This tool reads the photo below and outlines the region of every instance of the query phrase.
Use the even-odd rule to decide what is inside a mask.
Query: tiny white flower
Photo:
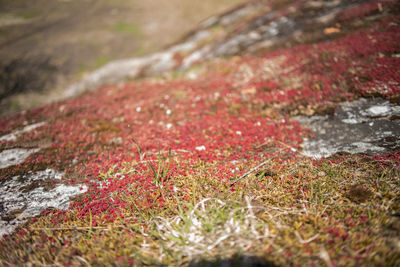
[[[172,126],[171,122],[170,124],[169,122],[166,126],[167,129],[170,129]]]
[[[173,112],[169,109],[167,110],[166,111],[166,115],[169,115]]]
[[[189,72],[187,75],[188,78],[193,80],[197,78],[199,76],[194,72]]]
[[[196,96],[193,100],[193,102],[197,102],[201,100],[201,97],[200,96]]]
[[[206,150],[205,146],[203,145],[201,146],[197,146],[195,149],[199,151],[203,151]]]
[[[139,112],[141,111],[141,107],[140,106],[136,108],[136,111]]]
[[[294,152],[298,151],[294,148],[289,149],[293,152]]]
[[[238,135],[242,135],[242,132],[240,131],[236,131],[237,136]]]
[[[259,121],[255,123],[255,126],[261,126],[261,123]]]

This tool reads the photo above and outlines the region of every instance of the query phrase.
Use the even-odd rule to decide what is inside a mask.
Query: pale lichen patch
[[[19,148],[15,148],[13,149],[3,150],[0,154],[0,168],[4,168],[22,163],[32,154],[37,152],[41,149],[35,148],[29,149]]]

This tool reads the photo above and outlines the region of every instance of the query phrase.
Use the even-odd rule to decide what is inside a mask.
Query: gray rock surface
[[[337,107],[333,116],[318,116],[306,117],[300,116],[295,118],[305,127],[310,128],[315,135],[315,138],[310,138],[303,143],[303,153],[311,157],[319,158],[324,157],[328,157],[338,152],[378,154],[391,152],[400,148],[400,106],[392,104],[388,101],[380,98],[372,99],[361,98],[355,101],[342,103]]]
[[[48,188],[52,186],[45,185],[46,182],[50,182],[56,180],[61,181],[63,173],[50,169],[46,170],[13,177],[0,185],[0,238],[5,234],[10,234],[20,225],[26,222],[28,218],[34,217],[38,215],[44,210],[50,207],[58,208],[63,210],[67,209],[70,203],[70,199],[82,193],[86,192],[87,188],[85,185],[76,185],[72,186],[61,184],[57,184],[52,188]]]

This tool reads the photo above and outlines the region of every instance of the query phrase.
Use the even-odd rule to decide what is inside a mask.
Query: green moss
[[[93,69],[96,69],[100,67],[105,65],[111,61],[112,61],[112,58],[110,58],[105,56],[101,56],[97,58],[96,57],[96,61],[95,59],[93,66]]]
[[[138,26],[133,23],[123,22],[118,22],[110,27],[110,31],[111,30],[121,34],[126,34],[133,35],[138,37],[143,36],[143,34],[142,30]]]
[[[31,11],[25,11],[27,12],[20,13],[19,16],[25,19],[32,19],[36,18],[40,16],[38,13]]]
[[[271,170],[267,176],[254,173],[237,183],[233,194],[228,183],[217,181],[206,174],[216,166],[211,163],[198,163],[194,173],[177,177],[174,183],[178,190],[174,193],[164,188],[166,204],[163,208],[124,210],[124,216],[109,224],[93,226],[90,218],[77,218],[75,211],[69,211],[63,221],[56,224],[50,220],[55,217],[42,215],[36,222],[31,222],[27,234],[18,236],[19,242],[4,242],[0,254],[2,262],[19,262],[22,258],[29,261],[54,262],[56,254],[58,262],[79,264],[81,259],[90,264],[115,263],[141,265],[145,264],[156,265],[164,264],[173,265],[187,264],[187,255],[182,252],[190,246],[199,249],[212,245],[213,249],[207,250],[202,256],[209,259],[243,254],[242,244],[249,244],[252,253],[269,262],[280,265],[309,265],[311,255],[320,255],[322,247],[329,254],[330,260],[342,265],[394,263],[400,261],[386,235],[396,236],[399,222],[388,214],[387,204],[392,213],[398,211],[398,171],[392,168],[382,168],[376,162],[362,156],[348,155],[345,160],[335,163],[340,159],[333,157],[316,164],[309,160],[299,160],[284,166],[272,161],[264,167],[266,171]],[[105,177],[128,171],[111,168]],[[121,199],[133,198],[120,192],[117,196]],[[315,258],[315,264],[325,264],[321,258]],[[194,243],[191,236],[205,237]],[[255,239],[256,232],[261,236],[267,232],[268,236]],[[358,253],[366,248],[374,253]],[[357,252],[358,260],[353,256]]]
[[[122,130],[116,126],[112,123],[106,120],[97,120],[92,122],[91,122],[88,124],[92,127],[91,128],[90,132],[119,132]]]

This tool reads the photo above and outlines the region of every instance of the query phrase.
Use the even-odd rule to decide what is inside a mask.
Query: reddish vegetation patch
[[[47,121],[45,125],[34,132],[25,134],[18,142],[46,139],[51,140],[52,145],[29,158],[23,166],[45,166],[66,171],[65,182],[76,183],[84,181],[90,189],[71,205],[68,211],[45,211],[53,225],[66,225],[74,218],[90,224],[89,239],[93,228],[115,222],[136,223],[143,212],[167,207],[169,201],[189,200],[189,186],[181,182],[193,179],[212,181],[206,191],[220,193],[224,187],[231,193],[244,184],[240,181],[234,186],[229,186],[232,181],[266,159],[271,159],[270,169],[260,169],[252,186],[261,191],[267,188],[265,181],[282,191],[270,190],[269,195],[260,197],[259,201],[270,201],[273,205],[283,203],[299,211],[295,214],[282,212],[298,231],[312,234],[299,238],[290,231],[275,235],[291,242],[298,239],[303,249],[310,244],[310,255],[326,251],[312,246],[312,240],[318,240],[341,261],[340,257],[350,257],[351,253],[338,255],[336,244],[342,247],[358,242],[359,236],[352,234],[353,228],[379,222],[372,221],[374,210],[366,212],[358,205],[359,213],[329,211],[333,215],[324,215],[325,209],[314,219],[301,212],[307,208],[316,209],[325,202],[327,209],[354,204],[343,201],[358,203],[371,202],[375,197],[394,199],[391,195],[377,195],[378,186],[389,188],[393,181],[380,179],[398,170],[399,152],[359,160],[365,160],[365,170],[345,157],[312,162],[322,170],[309,170],[315,166],[300,166],[301,142],[311,134],[290,117],[296,114],[312,115],[321,111],[331,110],[337,102],[375,94],[390,99],[399,98],[400,78],[400,46],[400,17],[394,18],[334,41],[285,49],[259,57],[234,58],[206,64],[207,73],[194,80],[144,81],[100,88],[79,98],[47,106],[0,121],[2,133],[39,121]],[[356,180],[363,181],[344,189],[339,187],[340,178],[346,182]],[[289,247],[283,254],[296,257],[296,247]],[[375,248],[378,256],[388,252],[378,243]],[[46,234],[40,242],[61,242]],[[359,251],[362,259],[367,259],[368,249]],[[299,224],[292,222],[295,216],[304,217]],[[362,233],[362,238],[369,238],[368,227]],[[137,229],[125,228],[132,237]],[[323,256],[327,264],[336,264]],[[349,172],[341,163],[354,169]],[[397,206],[393,205],[390,209],[396,212]],[[262,250],[269,252],[272,248],[266,247]],[[277,172],[286,172],[280,177]],[[338,201],[331,205],[329,201]],[[264,219],[268,221],[274,216]]]
[[[209,170],[218,179],[226,182],[234,176],[231,171],[238,162],[259,162],[264,158],[280,154],[289,159],[292,152],[299,148],[303,137],[307,135],[296,122],[291,121],[288,115],[301,112],[304,107],[314,110],[336,101],[355,98],[361,95],[373,93],[389,98],[399,95],[400,75],[396,68],[400,65],[400,58],[392,56],[400,51],[398,45],[400,38],[399,16],[378,25],[369,30],[357,32],[336,41],[292,48],[269,54],[262,58],[250,57],[214,64],[208,74],[194,81],[172,81],[156,83],[145,82],[106,87],[80,98],[48,106],[6,119],[1,120],[2,130],[20,127],[25,120],[40,121],[44,118],[49,122],[37,136],[25,135],[24,140],[52,137],[52,148],[30,158],[29,163],[63,166],[70,172],[79,173],[79,177],[85,177],[90,189],[83,199],[71,206],[81,218],[91,213],[94,217],[100,216],[102,221],[112,221],[121,214],[122,209],[146,208],[162,205],[163,201],[146,160],[157,160],[157,152],[162,151],[165,157],[169,148],[174,154],[174,162],[187,162],[178,166],[173,162],[167,175],[162,182],[165,187],[172,188],[174,179],[191,171],[197,161],[218,162],[217,170]],[[107,173],[111,168],[117,171],[134,162],[135,171],[121,176],[100,177],[101,173]],[[110,197],[114,192],[123,192],[129,195],[141,197],[129,202]],[[146,156],[141,158],[133,139],[140,145]],[[274,147],[270,151],[264,147]]]
[[[285,68],[292,70],[282,74],[287,78],[299,76],[302,82],[298,87],[290,88],[283,93],[277,90],[272,90],[265,98],[271,102],[287,102],[294,104],[305,102],[309,104],[316,103],[325,103],[332,101],[344,100],[363,95],[374,93],[389,98],[399,95],[400,76],[396,66],[400,65],[400,58],[392,56],[400,52],[397,43],[400,37],[400,27],[394,23],[397,19],[383,23],[370,30],[357,32],[339,40],[310,46],[300,46],[268,55],[267,60],[281,55],[285,57]],[[282,75],[278,79],[282,81]]]

